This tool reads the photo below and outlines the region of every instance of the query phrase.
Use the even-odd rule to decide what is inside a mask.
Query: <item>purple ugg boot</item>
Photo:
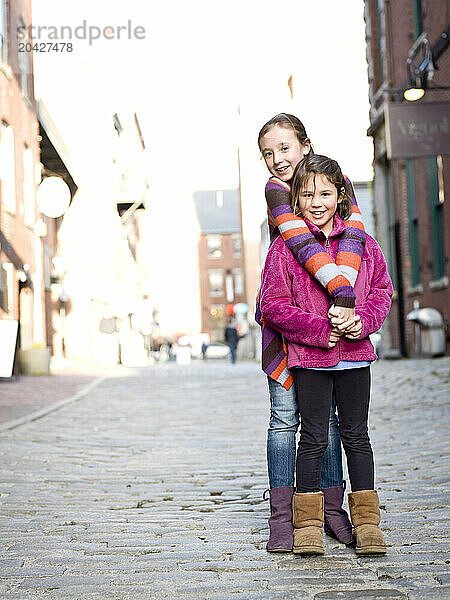
[[[342,543],[347,544],[351,544],[353,540],[352,527],[346,511],[342,507],[344,492],[344,484],[336,487],[322,488],[324,495],[324,530],[326,534],[335,538]]]
[[[267,550],[273,552],[290,552],[293,548],[293,533],[292,510],[292,500],[294,491],[294,487],[283,487],[273,488],[269,490],[270,496],[271,517],[269,519],[270,536],[266,546]]]

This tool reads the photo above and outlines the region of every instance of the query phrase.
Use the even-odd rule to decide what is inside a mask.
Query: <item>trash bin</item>
[[[411,321],[417,324],[416,331],[416,349],[419,355],[430,357],[442,355],[445,353],[446,342],[445,338],[444,321],[442,316],[439,311],[433,308],[416,308],[407,315],[407,320]]]

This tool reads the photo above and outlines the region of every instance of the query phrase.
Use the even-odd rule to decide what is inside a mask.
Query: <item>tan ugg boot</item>
[[[294,543],[293,552],[297,554],[305,554],[324,555],[323,536],[322,530],[324,519],[324,499],[323,492],[314,492],[312,493],[295,493],[293,497],[293,514],[294,536]]]
[[[353,532],[356,539],[356,554],[365,555],[377,555],[386,553],[386,545],[381,531],[379,527],[380,519],[379,501],[377,492],[374,490],[363,490],[354,492],[348,494],[348,500],[352,524],[354,528]]]

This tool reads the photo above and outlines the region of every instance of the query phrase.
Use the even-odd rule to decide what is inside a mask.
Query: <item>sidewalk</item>
[[[11,381],[0,381],[0,431],[20,424],[49,412],[66,400],[73,400],[75,396],[81,396],[104,378],[112,374],[121,372],[126,368],[119,365],[108,367],[94,364],[89,362],[70,360],[57,357],[52,357],[50,376],[32,376],[22,375]]]

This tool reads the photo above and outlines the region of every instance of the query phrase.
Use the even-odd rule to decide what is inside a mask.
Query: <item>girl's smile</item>
[[[325,175],[320,174],[310,178],[305,189],[302,190],[299,201],[299,204],[302,215],[321,230],[327,236],[332,232],[334,215],[337,209],[337,205],[339,201],[338,192],[334,184],[329,181]]]
[[[293,128],[283,127],[276,124],[261,138],[260,143],[261,151],[267,167],[271,174],[286,182],[292,178],[294,169],[300,161],[310,150],[310,146],[300,144]]]

